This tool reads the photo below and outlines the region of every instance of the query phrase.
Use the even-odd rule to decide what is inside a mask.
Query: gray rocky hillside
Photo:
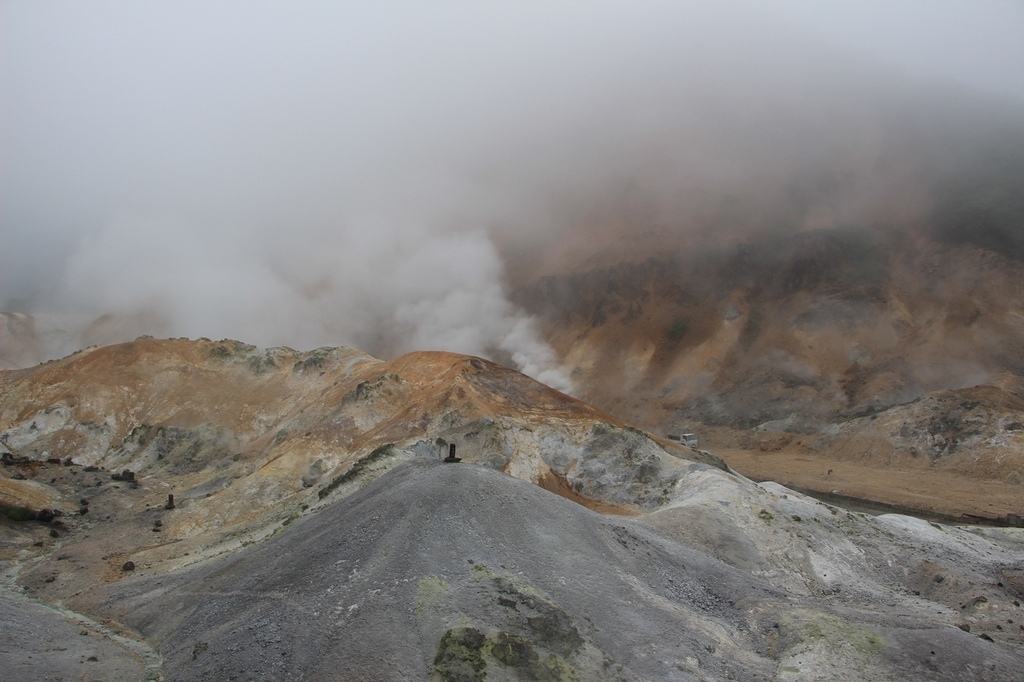
[[[387,363],[350,349],[264,350],[233,342],[145,340],[91,350],[33,368],[0,373],[0,568],[0,667],[24,679],[591,680],[1015,680],[1024,678],[1024,529],[949,526],[898,515],[871,516],[824,504],[773,483],[756,484],[732,472],[712,455],[652,436],[519,374],[483,360],[443,353],[416,353]],[[453,443],[462,462],[441,462]]]

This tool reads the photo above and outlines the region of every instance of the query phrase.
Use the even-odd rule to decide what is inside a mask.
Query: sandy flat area
[[[708,448],[723,459],[737,472],[756,481],[772,480],[787,486],[808,491],[856,498],[948,517],[958,517],[964,514],[985,517],[996,517],[1024,513],[1024,486],[995,480],[969,477],[959,473],[933,468],[889,466],[883,469],[865,463],[834,459],[818,453],[810,453],[797,446],[769,452],[708,444]]]

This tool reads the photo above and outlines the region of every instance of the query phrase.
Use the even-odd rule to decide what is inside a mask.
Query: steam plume
[[[560,388],[569,384],[531,320],[507,299],[506,249],[543,243],[556,232],[590,221],[612,190],[635,186],[654,222],[675,228],[695,221],[707,196],[740,186],[750,204],[785,187],[783,168],[809,168],[846,150],[884,148],[888,140],[840,134],[865,96],[886,96],[944,59],[908,60],[889,43],[877,46],[871,59],[897,65],[890,79],[866,85],[852,46],[894,18],[871,9],[846,18],[859,34],[841,35],[810,3],[792,2],[770,12],[756,3],[586,3],[518,3],[496,6],[305,3],[299,8],[247,3],[93,3],[72,6],[42,2],[0,4],[3,96],[0,100],[2,159],[0,305],[47,312],[136,314],[140,333],[239,338],[263,345],[311,346],[347,343],[384,356],[422,347],[499,357]],[[1018,45],[1022,14],[1014,4],[993,2],[976,11],[986,45]],[[972,53],[974,72],[960,59],[953,77],[1021,97],[1024,86]],[[840,217],[893,188],[863,183],[829,209]],[[956,59],[919,23],[919,50]],[[920,3],[900,4],[899,15],[926,16]],[[866,151],[849,172],[855,175],[876,162]]]

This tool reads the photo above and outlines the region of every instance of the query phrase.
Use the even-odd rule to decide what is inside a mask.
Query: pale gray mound
[[[770,679],[805,663],[822,668],[819,642],[825,637],[852,637],[846,657],[832,661],[840,671],[856,674],[850,663],[863,660],[876,679],[967,679],[984,670],[986,679],[1024,679],[1024,665],[1001,650],[954,628],[929,629],[926,623],[887,627],[884,615],[838,614],[786,597],[748,574],[634,523],[604,517],[539,488],[482,466],[415,461],[400,466],[354,495],[295,522],[266,543],[220,561],[160,578],[127,578],[109,588],[108,612],[141,631],[164,655],[164,672],[170,680],[302,680],[725,679]],[[779,616],[794,609],[802,615],[795,623]]]
[[[22,680],[47,681],[112,679],[125,680],[151,679],[147,672],[147,666],[155,657],[143,643],[130,641],[83,617],[14,595],[0,593],[0,677],[5,680]]]

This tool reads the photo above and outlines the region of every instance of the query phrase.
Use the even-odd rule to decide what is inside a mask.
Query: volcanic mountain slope
[[[3,591],[0,597],[0,662],[25,676],[197,679],[484,679],[1019,679],[1024,675],[1023,540],[1021,529],[960,529],[893,515],[871,517],[824,505],[775,484],[755,484],[726,470],[714,457],[646,434],[521,375],[474,357],[419,352],[387,363],[350,349],[263,350],[235,342],[145,340],[90,350],[31,369],[3,373],[0,409]],[[462,463],[440,462],[453,442]]]
[[[173,679],[227,679],[260,670],[265,678],[329,679],[343,669],[349,679],[766,679],[792,672],[843,679],[845,671],[856,670],[856,679],[956,677],[984,665],[991,679],[1008,679],[1024,670],[1024,662],[956,628],[921,629],[924,608],[885,615],[855,608],[827,606],[782,592],[771,583],[637,524],[607,518],[479,465],[447,466],[437,461],[421,460],[400,466],[351,497],[297,522],[262,546],[190,571],[116,584],[103,591],[103,613],[127,621],[160,649]]]
[[[826,493],[841,488],[848,494],[923,510],[922,499],[944,500],[932,512],[997,516],[1024,511],[1019,505],[1024,434],[1017,427],[1024,415],[1024,262],[976,246],[941,242],[926,233],[913,237],[903,230],[835,229],[678,253],[539,279],[517,290],[519,303],[547,319],[548,335],[563,357],[582,398],[660,434],[696,431],[710,448],[742,472],[762,479],[781,475],[771,460],[776,452],[790,484]],[[884,487],[885,471],[900,467],[919,483],[917,498],[902,487]],[[995,497],[979,505],[978,485],[1000,487]],[[849,474],[839,483],[824,476],[831,469]]]
[[[349,349],[322,349],[304,354],[285,349],[262,350],[235,342],[139,340],[133,343],[89,350],[27,370],[6,373],[0,401],[0,443],[7,476],[0,480],[0,501],[12,508],[54,508],[65,514],[59,522],[89,526],[87,542],[80,535],[60,541],[82,553],[73,573],[47,553],[33,572],[40,586],[56,571],[63,577],[46,585],[68,595],[116,574],[127,559],[141,565],[177,566],[260,539],[316,502],[402,460],[421,456],[436,458],[454,442],[464,460],[481,462],[542,485],[598,509],[632,514],[661,503],[680,468],[680,454],[717,463],[715,459],[670,443],[659,444],[606,415],[517,373],[479,359],[440,353],[414,354],[386,363]],[[38,537],[16,534],[9,552],[29,551]],[[170,494],[185,514],[163,520],[161,512]],[[122,522],[105,525],[108,516]]]
[[[714,160],[673,182],[673,163],[686,167],[689,156],[671,160],[656,156],[609,186],[603,196],[565,207],[560,225],[539,238],[508,243],[503,252],[515,302],[542,320],[545,333],[574,379],[576,395],[627,420],[662,433],[697,431],[717,449],[743,449],[756,427],[785,432],[793,441],[910,401],[942,402],[941,392],[981,386],[1023,395],[1016,387],[1024,371],[1024,112],[1019,103],[994,101],[966,92],[864,89],[852,109],[844,96],[834,103],[835,85],[821,82],[814,110],[793,106],[780,130],[804,126],[798,135],[725,136]],[[943,456],[921,471],[964,472],[963,465]],[[829,108],[844,125],[821,131],[815,113]],[[802,452],[823,472],[840,464],[807,447]],[[770,111],[746,121],[750,130],[771,130]],[[983,427],[993,441],[1012,440],[998,422]],[[894,443],[879,454],[875,468],[886,467]],[[1008,448],[998,457],[1019,459],[1021,451]],[[932,448],[924,439],[912,446],[923,452]],[[974,469],[996,472],[995,460]],[[803,485],[827,490],[805,476]]]
[[[572,273],[545,276],[517,290],[519,303],[547,319],[549,334],[572,371],[582,394],[620,414],[663,428],[682,421],[746,427],[799,415],[795,427],[811,430],[830,420],[859,416],[915,399],[930,391],[974,386],[1003,373],[1024,376],[1024,263],[974,246],[943,244],[926,235],[913,237],[900,230],[863,229],[820,230],[788,236],[776,235],[686,253],[683,245],[666,244],[661,255]]]
[[[724,246],[698,242],[690,253],[682,242],[646,259],[545,276],[516,290],[519,304],[545,318],[549,337],[557,348],[582,398],[660,434],[698,431],[714,451],[739,450],[763,439],[753,429],[780,431],[811,444],[802,452],[821,462],[821,473],[850,458],[828,445],[837,425],[886,412],[890,421],[899,420],[906,403],[946,404],[942,391],[976,389],[996,398],[1004,418],[989,420],[974,431],[985,447],[944,448],[935,444],[936,429],[910,429],[878,451],[873,467],[888,467],[893,451],[941,454],[908,464],[920,472],[956,473],[968,479],[1019,484],[1022,444],[1013,426],[1024,418],[1024,261],[970,244],[952,244],[920,230],[866,227],[825,229],[750,239]],[[793,470],[792,482],[823,491],[836,487]],[[955,420],[978,420],[965,409]],[[933,421],[952,417],[948,405]],[[966,396],[958,403],[978,402]]]
[[[462,458],[487,461],[524,477],[577,487],[584,495],[596,482],[574,483],[576,456],[548,463],[537,456],[539,438],[587,453],[609,432],[622,433],[622,423],[512,371],[482,360],[441,353],[414,354],[386,363],[349,349],[324,349],[302,354],[286,349],[261,350],[235,342],[141,341],[84,351],[63,360],[7,374],[0,404],[3,431],[0,439],[6,458],[50,467],[57,484],[70,480],[82,467],[134,472],[143,481],[152,470],[162,475],[143,503],[155,505],[169,493],[190,510],[186,536],[212,524],[229,532],[267,508],[287,515],[279,505],[325,484],[363,458],[362,467],[396,453],[395,446],[434,457],[451,442],[458,442]],[[607,503],[648,504],[649,500],[614,490]],[[126,486],[121,497],[142,495]]]

